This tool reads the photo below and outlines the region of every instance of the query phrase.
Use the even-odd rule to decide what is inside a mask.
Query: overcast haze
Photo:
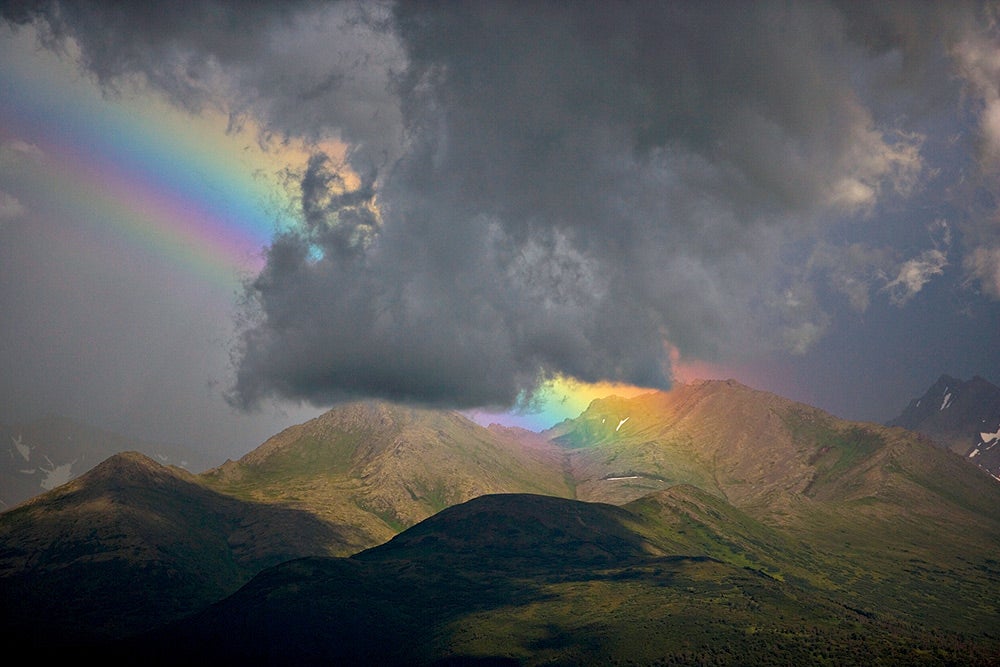
[[[471,2],[465,3],[194,2],[110,3],[4,2],[0,42],[0,369],[2,421],[55,412],[154,439],[202,443],[230,456],[243,454],[272,432],[346,398],[369,396],[447,407],[500,410],[555,375],[662,388],[697,376],[732,377],[853,419],[889,420],[942,373],[1000,381],[1000,7],[994,3]]]

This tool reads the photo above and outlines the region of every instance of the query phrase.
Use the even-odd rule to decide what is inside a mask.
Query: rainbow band
[[[6,147],[17,140],[37,147],[42,155],[19,160],[14,173],[3,173],[6,180],[19,180],[28,191],[52,193],[63,206],[72,206],[75,217],[96,221],[133,245],[229,285],[237,272],[253,272],[263,265],[262,252],[286,217],[289,201],[275,175],[288,164],[289,151],[266,152],[247,137],[225,133],[226,120],[219,112],[191,116],[164,103],[128,99],[106,100],[68,64],[43,51],[26,58],[30,50],[11,46],[28,35],[0,38],[0,92],[0,139]]]
[[[610,383],[598,383],[590,384],[579,382],[570,378],[559,377],[544,384],[538,391],[530,410],[506,412],[472,411],[468,415],[476,422],[485,425],[496,423],[508,426],[516,426],[537,432],[543,431],[567,419],[575,418],[585,411],[592,401],[614,395],[626,398],[637,396],[653,390],[630,385]]]

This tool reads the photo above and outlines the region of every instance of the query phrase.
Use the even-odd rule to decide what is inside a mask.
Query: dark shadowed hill
[[[1000,655],[1000,639],[987,623],[963,631],[928,627],[904,618],[873,591],[859,600],[842,590],[792,575],[782,562],[792,558],[819,570],[837,556],[790,552],[756,541],[768,531],[726,504],[689,486],[659,493],[622,507],[529,495],[485,496],[446,510],[400,534],[390,542],[347,559],[300,559],[264,571],[237,593],[193,617],[102,652],[105,657],[147,655],[159,665],[203,661],[219,664],[355,665],[728,664],[992,664]],[[766,568],[746,564],[762,563],[767,549],[780,557]],[[914,570],[910,583],[922,587],[924,575]]]
[[[261,569],[304,554],[328,554],[357,539],[350,527],[334,528],[309,514],[279,506],[247,502],[218,494],[182,469],[163,466],[138,453],[117,454],[71,482],[0,515],[0,627],[22,647],[52,645],[126,635],[149,628],[202,607],[234,591]]]

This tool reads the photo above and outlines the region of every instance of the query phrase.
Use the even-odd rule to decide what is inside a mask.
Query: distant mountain
[[[921,433],[987,471],[1000,482],[1000,388],[977,375],[967,382],[943,374],[920,398],[913,399],[899,416],[888,423],[894,426],[899,426]]]
[[[957,661],[975,665],[981,651],[1000,657],[1000,611],[993,595],[1000,572],[1000,486],[955,455],[908,429],[842,421],[818,409],[729,381],[709,381],[627,399],[612,397],[595,401],[582,415],[542,434],[501,427],[484,428],[455,413],[368,402],[349,403],[279,434],[242,458],[196,476],[134,454],[114,457],[90,473],[0,515],[0,626],[34,648],[70,654],[95,642],[103,656],[112,640],[134,660],[147,641],[167,662],[186,644],[221,662],[259,662],[269,655],[306,665],[309,656],[347,662],[392,662],[410,653],[428,661],[465,658],[604,662],[612,655],[649,663],[654,653],[687,662],[727,645],[736,651],[729,663],[745,662],[781,641],[783,662],[856,663],[858,655],[899,663],[919,655],[960,655]]]
[[[212,463],[201,453],[178,446],[145,442],[102,430],[74,420],[60,417],[47,417],[24,423],[0,425],[0,512],[30,498],[70,481],[115,454],[130,451],[139,451],[164,464],[179,466],[193,472],[205,471]]]
[[[579,499],[621,503],[676,484],[692,484],[762,517],[786,514],[790,503],[801,504],[809,499],[846,499],[883,496],[889,487],[908,483],[897,472],[898,465],[953,468],[955,462],[922,443],[916,434],[873,424],[843,421],[814,407],[751,388],[731,380],[695,382],[677,387],[668,392],[654,392],[629,399],[614,397],[596,400],[578,418],[566,421],[545,434],[567,451]],[[887,464],[899,458],[896,468]]]

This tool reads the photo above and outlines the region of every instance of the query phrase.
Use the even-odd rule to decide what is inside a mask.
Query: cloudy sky
[[[992,3],[472,2],[458,3],[212,2],[103,3],[82,1],[0,3],[0,422],[53,413],[152,439],[194,443],[237,457],[276,431],[345,398],[369,396],[477,411],[502,411],[549,379],[564,378],[557,399],[600,382],[663,388],[698,377],[729,377],[857,419],[887,421],[942,374],[1000,380],[1000,7]]]

